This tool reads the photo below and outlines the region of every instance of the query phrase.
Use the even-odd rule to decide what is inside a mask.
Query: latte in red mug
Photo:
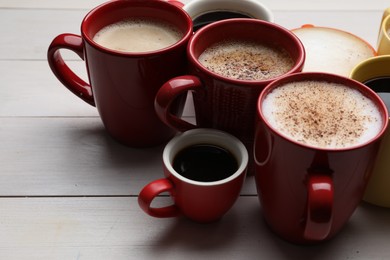
[[[47,55],[50,68],[63,85],[78,97],[87,103],[97,108],[103,124],[107,131],[113,138],[121,143],[134,147],[147,147],[161,144],[172,138],[176,131],[170,128],[160,121],[156,114],[153,106],[155,95],[160,86],[169,79],[184,73],[187,61],[185,55],[187,44],[192,34],[192,20],[183,9],[164,1],[144,1],[110,0],[91,10],[84,18],[81,24],[81,35],[64,33],[55,37],[49,47]],[[120,40],[129,30],[134,29],[133,34],[137,37],[130,37],[133,47],[138,43],[138,47],[147,47],[150,37],[157,36],[156,30],[164,36],[169,35],[172,27],[180,32],[181,37],[174,39],[163,46],[153,46],[148,49],[131,48],[127,51],[123,46],[112,46],[99,40],[107,37],[110,44],[117,44]],[[67,49],[77,54],[81,59],[85,60],[89,82],[85,81],[69,68],[61,55],[60,49]],[[175,103],[174,114],[181,115],[185,101],[185,96]]]
[[[262,110],[265,118],[271,126],[284,135],[298,142],[315,147],[326,148],[345,148],[362,144],[373,138],[381,131],[383,123],[381,114],[374,102],[365,96],[359,91],[338,83],[332,83],[324,81],[300,81],[288,83],[272,90],[265,98],[262,104]]]
[[[173,26],[167,23],[160,21],[156,21],[144,19],[128,19],[106,26],[97,32],[93,39],[97,43],[107,48],[114,50],[128,52],[142,52],[153,51],[165,48],[174,44],[182,38],[183,33]]]
[[[294,65],[294,61],[284,49],[280,49],[262,44],[254,42],[239,40],[232,40],[228,41],[224,41],[213,45],[205,50],[199,57],[199,62],[209,70],[222,76],[229,78],[243,80],[266,80],[278,77],[288,72]]]
[[[192,36],[187,48],[188,70],[189,74],[173,78],[164,84],[157,93],[155,101],[155,110],[160,119],[169,126],[180,131],[185,131],[195,128],[213,128],[225,131],[237,137],[246,145],[250,155],[249,174],[254,171],[252,152],[254,133],[254,125],[256,117],[256,104],[258,96],[266,86],[283,75],[299,72],[303,69],[305,57],[304,47],[297,37],[288,30],[276,24],[255,19],[237,18],[214,22],[203,27]],[[249,76],[258,75],[255,73],[261,71],[261,64],[248,63],[248,56],[256,50],[257,54],[266,47],[268,56],[271,48],[273,54],[281,49],[285,51],[286,58],[292,60],[286,72],[279,76],[266,79],[254,79],[248,76],[243,68],[247,67]],[[222,46],[234,43],[235,46],[231,54],[237,61],[237,67],[238,75],[243,74],[245,79],[240,79],[224,76],[206,67],[210,65],[202,64],[203,57],[199,57],[221,44]],[[192,91],[197,124],[192,124],[170,113],[171,105],[175,103],[177,97],[186,96],[187,91]],[[224,65],[235,65],[230,56],[226,54],[227,62],[222,62],[221,72],[225,72]],[[278,61],[278,65],[267,69],[268,73],[276,67],[281,67],[282,63]],[[212,61],[215,56],[211,55],[211,66],[219,64]],[[218,59],[224,61],[224,58],[217,55]],[[225,48],[220,48],[222,54]],[[229,69],[236,72],[234,67]],[[262,57],[256,60],[261,61]],[[210,59],[206,59],[210,63]]]
[[[261,93],[258,100],[254,149],[256,186],[264,218],[273,231],[288,241],[301,244],[314,243],[330,239],[338,233],[347,222],[361,201],[388,122],[388,112],[384,104],[374,92],[359,82],[338,75],[319,72],[291,74],[278,79],[268,85]]]

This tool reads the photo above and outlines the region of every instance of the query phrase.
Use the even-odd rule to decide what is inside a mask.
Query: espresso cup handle
[[[168,192],[172,195],[174,187],[172,183],[168,179],[164,178],[163,179],[159,179],[152,182],[146,185],[141,191],[139,195],[138,200],[139,205],[144,212],[151,216],[160,218],[177,217],[180,213],[179,209],[174,205],[158,208],[151,208],[151,204],[155,197],[164,192]]]
[[[84,54],[83,41],[81,37],[77,35],[71,34],[62,34],[55,37],[48,49],[47,58],[51,69],[55,75],[65,87],[67,87],[70,91],[83,100],[89,104],[95,107],[95,102],[93,97],[92,92],[91,86],[74,73],[66,64],[63,59],[60,53],[60,49],[66,49],[70,50],[74,52],[84,61]]]
[[[304,232],[304,238],[311,240],[318,240],[316,241],[324,240],[329,234],[331,228],[333,216],[333,198],[334,194],[333,187],[333,182],[331,176],[324,174],[314,174],[310,173],[307,185],[308,192],[307,207],[307,217],[306,224]]]
[[[185,121],[171,113],[173,104],[175,104],[175,100],[182,95],[187,94],[187,91],[191,90],[195,91],[199,90],[202,86],[200,81],[197,77],[188,75],[186,76],[180,76],[172,79],[165,83],[159,90],[156,95],[155,102],[155,110],[158,116],[165,124],[178,131],[183,132],[192,129],[197,128],[197,126]]]

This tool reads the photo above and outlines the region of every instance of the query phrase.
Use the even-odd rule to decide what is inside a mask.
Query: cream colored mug
[[[306,56],[303,72],[325,72],[348,77],[354,67],[360,62],[376,55],[376,50],[367,42],[363,39],[349,32],[335,28],[316,26],[310,24],[306,24],[301,27],[291,30],[302,42],[305,48]]]
[[[372,204],[384,207],[390,207],[390,129],[387,129],[378,154],[369,183],[368,183],[363,200]],[[387,108],[389,109],[390,102],[390,55],[383,55],[381,56],[377,56],[366,60],[358,64],[352,71],[350,75],[351,78],[356,80],[365,84],[378,93],[387,104]]]
[[[378,37],[378,42],[377,51],[378,55],[383,55],[390,54],[390,7],[384,11]]]

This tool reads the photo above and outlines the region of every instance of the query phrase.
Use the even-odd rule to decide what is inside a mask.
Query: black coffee
[[[371,79],[363,83],[377,93],[381,98],[384,102],[388,110],[390,111],[390,76],[386,77],[380,77]]]
[[[238,168],[238,164],[237,161],[231,152],[223,148],[217,146],[206,144],[199,144],[197,145],[189,146],[178,153],[174,159],[173,166],[176,172],[185,177],[194,181],[209,182],[221,180],[230,176],[236,172]]]
[[[252,18],[249,16],[241,13],[230,11],[217,11],[213,12],[210,12],[202,15],[198,17],[193,20],[193,30],[195,31],[208,24],[216,21],[233,18]]]

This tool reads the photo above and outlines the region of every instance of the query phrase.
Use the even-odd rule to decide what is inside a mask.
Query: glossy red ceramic
[[[190,40],[187,51],[189,63],[190,74],[172,79],[163,85],[157,94],[155,104],[156,111],[161,120],[174,129],[182,131],[197,127],[216,128],[231,133],[240,139],[246,146],[251,156],[253,141],[257,98],[264,87],[275,79],[259,81],[237,80],[224,77],[210,71],[200,64],[198,58],[206,48],[220,42],[230,39],[253,41],[272,46],[277,46],[285,49],[294,61],[294,65],[286,74],[302,71],[305,57],[304,47],[296,36],[281,26],[268,22],[255,19],[229,19],[210,24],[197,31]],[[196,125],[190,124],[169,112],[177,97],[180,97],[188,91],[193,92],[195,110],[196,114]]]
[[[156,93],[163,83],[172,77],[185,74],[186,62],[185,50],[189,39],[192,34],[192,20],[181,8],[163,1],[116,0],[107,2],[97,7],[88,13],[81,24],[81,36],[70,34],[61,34],[53,40],[48,50],[48,59],[50,67],[58,79],[72,92],[90,105],[96,106],[107,130],[114,138],[123,143],[132,146],[139,147],[157,145],[171,138],[176,131],[162,123],[156,115],[153,104]],[[127,53],[108,49],[97,44],[92,40],[95,34],[105,26],[125,19],[138,17],[155,19],[165,21],[174,25],[183,32],[183,38],[175,44],[167,48],[150,52],[138,53]],[[67,49],[76,53],[81,59],[85,60],[88,74],[89,82],[85,82],[66,65],[60,53],[60,49]],[[184,98],[180,99],[172,110],[175,115],[180,115],[184,105]]]
[[[380,144],[381,139],[388,123],[388,113],[384,104],[375,93],[362,84],[347,78],[330,74],[318,73],[297,73],[280,79],[267,86],[260,96],[258,102],[254,153],[256,165],[255,179],[262,210],[266,221],[273,230],[284,239],[297,243],[314,243],[330,239],[339,232],[350,218],[360,202],[371,173],[372,166]],[[322,80],[339,83],[356,89],[372,99],[379,109],[382,115],[383,123],[382,129],[376,137],[361,145],[342,149],[322,149],[303,145],[283,136],[268,124],[261,111],[261,105],[264,98],[273,88],[289,82],[304,80]]]

